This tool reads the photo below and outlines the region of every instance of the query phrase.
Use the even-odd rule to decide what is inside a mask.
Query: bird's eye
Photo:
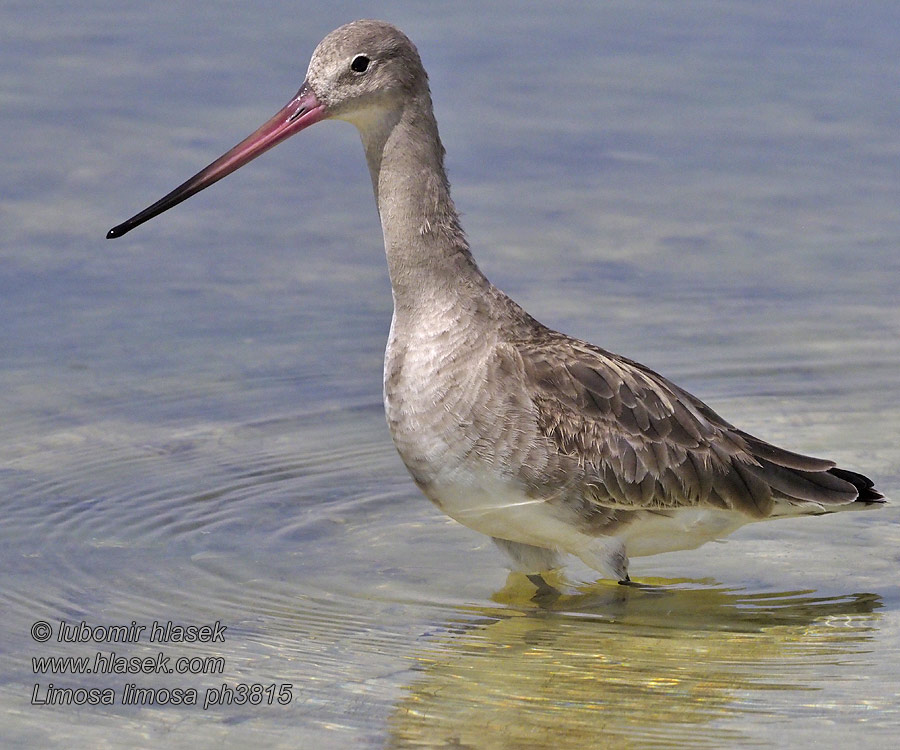
[[[352,61],[350,65],[351,70],[358,73],[362,73],[367,70],[370,62],[369,58],[364,55],[357,55]]]

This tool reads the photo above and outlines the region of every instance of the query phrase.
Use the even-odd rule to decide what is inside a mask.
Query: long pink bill
[[[137,226],[174,206],[216,182],[292,135],[321,120],[326,116],[325,106],[318,101],[308,84],[304,83],[294,98],[273,117],[253,133],[215,161],[161,199],[126,221],[110,230],[106,239],[118,238]]]

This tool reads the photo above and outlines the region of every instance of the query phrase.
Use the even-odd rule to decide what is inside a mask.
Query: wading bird
[[[869,479],[826,460],[783,450],[731,425],[700,400],[643,365],[545,327],[494,286],[476,266],[451,199],[427,77],[416,48],[400,30],[384,22],[360,20],[333,31],[315,48],[305,81],[292,100],[258,130],[174,191],[107,234],[115,238],[202,190],[290,136],[323,119],[349,120],[361,134],[382,226],[395,306],[384,365],[384,403],[392,440],[416,484],[445,513],[470,528],[489,535],[540,588],[543,573],[558,566],[561,552],[573,554],[607,578],[628,582],[628,558],[696,547],[753,521],[871,507],[884,501]]]

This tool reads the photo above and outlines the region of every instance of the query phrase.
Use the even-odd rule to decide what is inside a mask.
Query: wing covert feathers
[[[643,365],[545,329],[540,340],[522,340],[498,345],[498,355],[515,360],[531,399],[539,433],[563,456],[578,464],[584,495],[599,505],[629,509],[670,509],[689,506],[705,506],[738,510],[758,519],[771,515],[776,502],[808,507],[809,512],[821,512],[856,501],[868,504],[883,500],[868,477],[836,467],[833,462],[781,449],[734,427],[701,401]]]

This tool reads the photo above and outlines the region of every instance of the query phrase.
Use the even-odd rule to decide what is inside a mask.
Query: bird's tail
[[[856,500],[849,505],[853,506],[866,507],[884,504],[886,501],[883,494],[874,488],[874,482],[867,477],[859,473],[848,470],[835,467],[827,471],[834,476],[851,484],[856,488],[858,494]]]
[[[791,452],[777,447],[746,433],[740,432],[757,463],[749,471],[768,484],[775,500],[772,516],[786,516],[816,514],[875,507],[885,502],[884,496],[875,488],[872,480],[859,473],[836,467],[834,462]]]

